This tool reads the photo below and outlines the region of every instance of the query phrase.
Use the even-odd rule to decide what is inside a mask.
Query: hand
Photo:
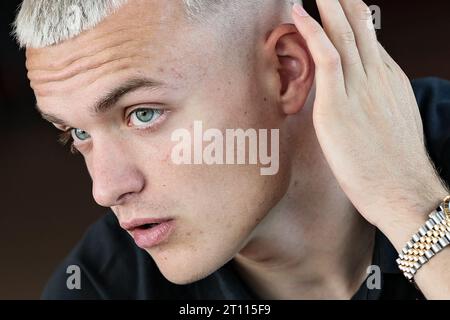
[[[415,213],[420,216],[418,223],[424,223],[426,215],[431,212],[448,193],[438,175],[426,151],[421,117],[409,79],[378,42],[374,28],[370,9],[361,0],[316,0],[323,21],[324,29],[299,6],[294,6],[293,18],[300,33],[305,39],[316,66],[316,83],[317,89],[313,115],[314,127],[324,155],[340,185],[355,207],[369,222],[378,227],[407,220]]]

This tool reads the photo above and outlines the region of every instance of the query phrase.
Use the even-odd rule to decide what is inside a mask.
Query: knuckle
[[[332,49],[323,55],[323,60],[322,62],[324,66],[330,69],[335,69],[341,66],[341,58],[337,50],[333,49]]]
[[[371,8],[361,1],[357,1],[354,5],[354,10],[359,13],[362,20],[372,20],[372,12]]]
[[[312,24],[309,31],[310,35],[314,37],[318,37],[322,36],[323,30],[320,26],[321,25],[316,24]]]
[[[342,43],[349,44],[354,44],[356,42],[354,33],[352,32],[354,31],[347,31],[340,34],[340,39],[344,42]]]
[[[406,76],[401,68],[396,62],[391,59],[391,60],[386,63],[386,65],[390,68],[388,68],[391,72],[400,76],[401,77]]]

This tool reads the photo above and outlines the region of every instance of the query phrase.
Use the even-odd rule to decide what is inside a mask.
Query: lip
[[[124,222],[120,224],[121,227],[126,230],[131,232],[136,228],[146,224],[159,223],[160,223],[166,222],[174,219],[170,218],[142,218],[140,219],[135,219],[128,222]]]
[[[167,240],[174,229],[174,219],[138,219],[125,223],[121,224],[122,228],[123,228],[129,231],[135,242],[137,246],[143,249],[149,249],[161,244],[166,240]],[[141,227],[144,225],[154,223],[158,223],[158,225],[147,229]]]

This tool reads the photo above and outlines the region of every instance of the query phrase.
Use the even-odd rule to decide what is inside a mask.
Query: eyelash
[[[70,144],[70,152],[73,154],[78,154],[79,152],[76,148],[74,144],[74,140],[72,136],[72,130],[75,128],[69,128],[64,131],[58,135],[58,141],[62,146],[66,146]],[[167,116],[169,112],[168,110],[152,108],[137,108],[128,114],[127,119],[131,116],[132,113],[142,109],[148,109],[157,110],[161,111],[160,118]],[[142,131],[147,130],[152,131],[156,129],[153,127],[158,125],[158,123],[154,124],[156,125],[152,125],[144,129],[137,129]]]
[[[71,132],[72,130],[72,128],[71,128],[59,134],[58,141],[61,145],[65,146],[69,144],[70,144],[70,151],[72,154],[76,154],[80,152],[75,148],[74,143]]]

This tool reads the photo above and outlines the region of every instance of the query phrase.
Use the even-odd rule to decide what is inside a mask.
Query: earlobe
[[[302,109],[305,104],[312,86],[314,78],[314,66],[313,61],[307,47],[306,43],[294,25],[284,24],[274,29],[267,40],[267,43],[275,56],[276,56],[278,77],[280,82],[280,89],[279,96],[283,113],[289,115],[298,113]]]

